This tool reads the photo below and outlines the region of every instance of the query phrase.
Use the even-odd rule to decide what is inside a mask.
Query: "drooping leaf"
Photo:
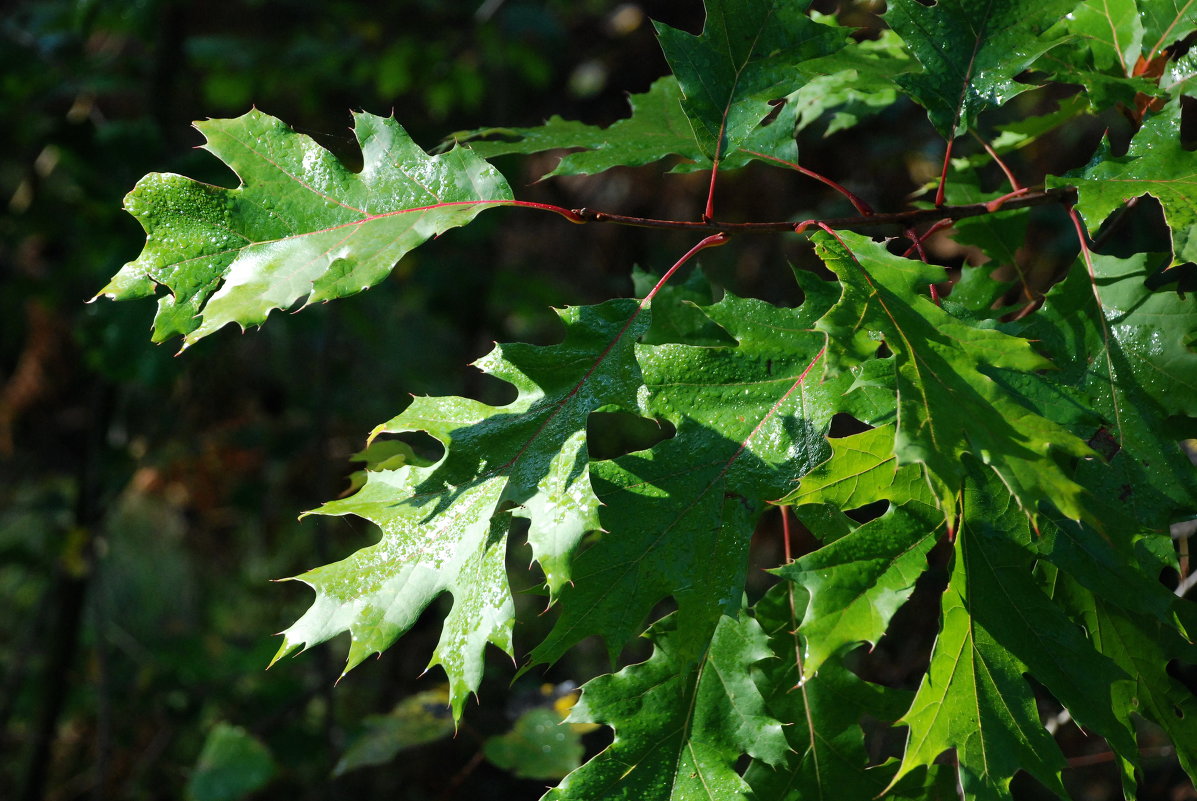
[[[584,686],[581,700],[574,708],[569,721],[603,723],[615,729],[615,740],[607,749],[567,777],[545,800],[619,799],[651,801],[670,799],[745,799],[748,787],[734,769],[735,760],[746,753],[769,764],[781,763],[788,747],[781,723],[769,716],[748,668],[773,656],[758,622],[742,613],[734,617],[722,616],[699,650],[676,630],[677,616],[666,617],[649,630],[655,648],[650,660],[595,679]]]
[[[803,64],[803,70],[815,76],[794,94],[791,103],[798,111],[797,128],[802,131],[830,112],[832,116],[823,135],[825,136],[850,128],[890,107],[896,102],[898,89],[894,78],[915,65],[900,39],[893,31],[883,30],[877,39],[850,40],[839,52]]]
[[[683,95],[682,106],[692,126],[699,147],[708,158],[717,161],[734,152],[770,111],[768,102],[789,95],[806,81],[799,67],[805,61],[832,53],[844,44],[845,35],[835,28],[814,22],[804,12],[809,3],[798,0],[706,0],[707,15],[703,31],[697,36],[657,23],[659,41]]]
[[[1071,518],[1083,517],[1082,488],[1055,465],[1055,455],[1089,456],[1092,452],[1085,444],[1056,423],[1034,413],[981,369],[986,366],[1026,372],[1052,367],[1033,351],[1029,342],[955,318],[920,294],[924,286],[942,279],[942,269],[889,254],[884,247],[858,234],[815,234],[816,252],[841,279],[844,296],[817,325],[829,335],[828,367],[834,371],[871,357],[883,339],[892,352],[898,395],[898,422],[894,444],[899,464],[924,463],[943,512],[951,521],[964,472],[962,456],[972,454],[993,468],[1031,519],[1036,517],[1039,502],[1049,501]]]
[[[1034,66],[1055,81],[1080,85],[1084,88],[1077,99],[1087,103],[1095,113],[1118,105],[1134,109],[1139,93],[1155,95],[1158,91],[1156,80],[1140,76],[1146,64],[1143,59],[1144,27],[1137,0],[1088,0],[1077,5],[1071,13],[1062,18],[1054,32],[1066,38],[1063,44],[1042,56]]]
[[[632,115],[605,128],[554,117],[543,126],[532,128],[495,128],[459,133],[454,136],[484,158],[515,153],[525,154],[554,149],[580,149],[564,156],[554,169],[544,176],[596,174],[616,166],[641,166],[672,156],[710,164],[697,143],[681,105],[682,98],[676,78],[669,76],[655,81],[647,93],[629,96]]]
[[[740,607],[748,546],[757,520],[770,499],[780,497],[795,479],[823,460],[826,453],[824,434],[852,375],[824,383],[816,381],[825,338],[809,329],[830,301],[812,281],[803,307],[785,310],[730,294],[702,311],[738,342],[735,347],[701,347],[673,344],[637,346],[637,356],[648,392],[640,414],[672,422],[677,434],[647,450],[591,465],[604,533],[574,562],[570,585],[562,589],[561,617],[545,642],[532,651],[534,661],[552,661],[586,635],[600,634],[614,655],[638,631],[655,603],[672,595],[679,604],[677,630],[702,637],[717,618]]]
[[[897,82],[928,111],[929,120],[945,139],[952,140],[974,125],[977,115],[986,109],[999,107],[1030,87],[1014,80],[1031,62],[1059,42],[1042,35],[1076,4],[1076,0],[941,0],[929,6],[914,0],[891,0],[885,18],[925,69],[921,72],[897,76]]]
[[[352,637],[346,670],[388,647],[442,591],[455,597],[431,663],[442,665],[449,677],[451,701],[456,715],[481,678],[483,649],[488,641],[511,653],[512,604],[506,578],[505,558],[509,503],[531,522],[528,538],[553,590],[569,580],[569,555],[584,533],[597,527],[597,501],[590,487],[585,434],[589,412],[604,406],[634,408],[641,375],[633,359],[632,342],[649,324],[649,315],[634,301],[615,300],[598,306],[564,309],[560,314],[567,327],[564,342],[554,346],[503,345],[479,362],[481,369],[516,386],[519,396],[501,408],[462,398],[417,398],[402,414],[376,429],[375,434],[423,431],[442,442],[446,452],[436,464],[370,472],[364,487],[352,497],[328,503],[316,511],[329,515],[353,514],[376,523],[384,532],[381,541],[339,562],[309,571],[297,578],[317,590],[313,607],[286,632],[277,657],[348,631]]]
[[[686,172],[711,168],[712,160],[700,145],[682,106],[683,96],[676,77],[666,76],[654,82],[647,92],[630,96],[631,115],[604,128],[553,117],[542,126],[529,128],[490,128],[456,133],[451,139],[463,143],[484,158],[513,154],[531,154],[548,150],[569,149],[553,169],[542,177],[598,174],[614,167],[636,167],[676,156],[673,172]],[[740,142],[743,147],[725,156],[720,163],[721,169],[736,169],[757,158],[750,151],[788,160],[796,158],[797,152],[793,137],[795,108],[788,105],[775,120],[766,104]]]
[[[125,200],[125,208],[142,223],[148,237],[140,258],[125,265],[100,294],[119,299],[152,295],[159,284],[170,293],[160,299],[154,330],[155,341],[183,334],[188,345],[233,321],[243,326],[260,324],[273,309],[287,309],[303,298],[308,304],[358,293],[384,279],[402,256],[431,237],[472,220],[482,209],[512,199],[511,191],[497,171],[465,148],[429,158],[393,119],[356,113],[354,130],[365,164],[356,174],[310,138],[292,130],[277,119],[255,110],[235,119],[206,121],[195,124],[207,140],[203,147],[226,163],[238,176],[242,185],[232,190],[175,175],[154,173],[143,178]]]
[[[887,628],[894,613],[909,598],[916,581],[926,568],[926,555],[943,532],[943,519],[918,465],[897,466],[894,454],[894,428],[887,426],[832,441],[832,457],[804,477],[797,491],[778,503],[825,503],[846,511],[885,499],[892,506],[882,515],[817,550],[774,572],[802,587],[810,597],[800,629],[807,647],[803,656],[803,678],[814,677],[826,660],[846,647],[864,642],[875,644]]]
[[[1092,0],[1077,6],[1069,16],[1069,27],[1072,32],[1085,41],[1093,57],[1094,66],[1102,70],[1117,69],[1124,77],[1133,75],[1136,62],[1142,52],[1144,33],[1143,21],[1136,0]]]
[[[943,621],[928,670],[911,707],[901,721],[910,727],[909,739],[898,777],[917,766],[930,764],[944,750],[956,748],[960,780],[966,799],[1008,799],[1009,782],[1017,770],[1024,770],[1059,795],[1065,795],[1059,776],[1065,760],[1039,719],[1025,673],[1045,685],[1081,725],[1104,736],[1118,755],[1133,760],[1138,750],[1125,713],[1113,702],[1131,681],[1109,658],[1098,653],[1089,639],[1037,586],[1031,574],[1033,557],[1026,549],[1032,536],[1024,518],[995,479],[975,471],[964,494],[964,508],[949,585],[943,599]]]
[[[1163,533],[1178,514],[1190,513],[1197,486],[1197,473],[1175,439],[1161,438],[1167,420],[1174,416],[1197,417],[1197,355],[1192,344],[1197,337],[1197,305],[1171,288],[1152,290],[1148,285],[1157,259],[1142,253],[1126,260],[1094,253],[1091,272],[1079,258],[1065,280],[1052,289],[1042,310],[1022,324],[1020,333],[1037,341],[1037,346],[1059,369],[1051,378],[1055,393],[1044,397],[1040,406],[1093,445],[1103,458],[1078,465],[1078,478],[1096,490],[1089,502],[1101,520],[1124,531]],[[1015,387],[1026,381],[1026,376],[1006,379]]]
[[[754,666],[769,709],[783,722],[791,751],[783,765],[770,765],[760,760],[751,763],[744,776],[757,798],[779,801],[844,798],[876,798],[893,775],[896,764],[870,768],[861,722],[867,716],[877,720],[894,721],[909,704],[911,694],[864,682],[841,664],[828,661],[815,676],[805,669],[801,655],[809,650],[809,642],[796,632],[804,601],[804,586],[785,582],[773,588],[754,608],[756,618],[769,635],[771,647],[776,658]]]
[[[1197,28],[1197,5],[1189,0],[1138,0],[1144,29],[1143,43],[1146,50],[1146,58],[1150,60],[1175,43],[1186,37]]]
[[[1107,142],[1086,168],[1067,173],[1064,177],[1048,177],[1048,186],[1072,185],[1077,187],[1079,197],[1077,207],[1091,232],[1095,232],[1113,211],[1131,199],[1149,194],[1159,200],[1172,236],[1174,264],[1197,260],[1197,181],[1197,154],[1185,149],[1181,142],[1181,114],[1179,100],[1173,100],[1159,113],[1148,118],[1133,139],[1126,155],[1113,157]]]
[[[641,340],[645,344],[672,344],[734,346],[736,341],[703,312],[701,308],[711,305],[716,299],[716,291],[701,269],[695,269],[683,281],[676,279],[662,287],[652,302],[652,324]],[[634,291],[637,296],[646,296],[660,280],[660,276],[634,267],[632,275]]]
[[[953,239],[960,244],[978,248],[998,265],[1011,268],[1018,277],[1024,301],[1030,301],[1034,299],[1023,264],[1018,252],[1026,240],[1030,212],[1026,209],[997,212],[957,221],[953,228]],[[963,176],[954,176],[947,185],[946,197],[949,203],[962,205],[990,201],[998,197],[1002,192],[981,192],[976,173],[970,170]],[[953,296],[957,294],[958,285],[952,288]]]
[[[1096,593],[1086,591],[1074,584],[1066,583],[1057,596],[1077,612],[1092,635],[1095,647],[1134,679],[1133,686],[1120,685],[1115,700],[1119,708],[1144,716],[1162,728],[1172,741],[1181,764],[1190,777],[1197,777],[1197,697],[1168,673],[1167,667],[1173,659],[1191,663],[1197,659],[1194,647],[1170,627],[1127,611],[1106,599],[1104,586]]]

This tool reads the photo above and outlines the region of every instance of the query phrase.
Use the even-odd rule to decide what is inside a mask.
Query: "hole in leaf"
[[[841,438],[865,432],[874,428],[847,413],[839,412],[832,417],[827,436],[831,438]]]
[[[1197,666],[1184,663],[1174,659],[1169,661],[1166,667],[1166,671],[1169,676],[1184,686],[1192,695],[1197,695]]]
[[[397,433],[384,433],[379,435],[372,441],[371,446],[373,448],[381,443],[398,441],[407,444],[421,464],[428,465],[437,461],[444,455],[444,448],[440,441],[425,432],[416,431]]]
[[[884,635],[873,649],[861,648],[857,655],[858,661],[852,668],[863,679],[893,687],[912,690],[918,687],[926,673],[933,645],[939,632],[942,595],[948,584],[947,566],[952,554],[952,546],[942,537],[928,554],[928,569],[919,576],[911,596],[894,614]]]
[[[587,441],[590,458],[596,460],[608,460],[634,452],[648,449],[665,440],[672,438],[676,433],[676,427],[668,421],[646,418],[625,412],[594,412],[589,417],[587,424]]]
[[[1102,426],[1090,437],[1087,444],[1103,458],[1108,464],[1122,448],[1115,437],[1106,427]]]
[[[1180,136],[1182,148],[1187,151],[1197,150],[1197,101],[1184,95],[1180,98],[1181,106],[1181,127]]]
[[[1165,220],[1162,205],[1152,196],[1144,195],[1123,206],[1117,215],[1112,215],[1100,228],[1095,238],[1103,243],[1100,252],[1122,258],[1129,258],[1140,253],[1167,253],[1171,251],[1171,234]],[[1106,229],[1115,229],[1119,236],[1109,236]]]
[[[880,500],[855,509],[845,511],[844,514],[855,522],[863,524],[880,517],[890,508],[890,502],[886,500]]]

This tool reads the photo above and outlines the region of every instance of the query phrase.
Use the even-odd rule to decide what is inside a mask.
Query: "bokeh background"
[[[282,118],[353,164],[349,110],[391,113],[427,148],[455,132],[485,125],[535,125],[553,114],[603,125],[627,114],[626,92],[641,92],[666,71],[649,18],[697,33],[703,22],[699,0],[620,3],[597,0],[394,0],[384,3],[343,0],[35,0],[0,12],[0,677],[0,797],[8,799],[334,799],[490,799],[538,797],[554,768],[520,769],[519,748],[539,743],[528,713],[567,707],[572,686],[608,668],[599,644],[585,645],[559,665],[522,675],[497,651],[480,697],[456,735],[442,705],[437,671],[420,677],[440,630],[436,607],[393,649],[338,681],[345,643],[334,642],[266,669],[284,628],[305,610],[311,593],[299,583],[271,584],[372,542],[367,527],[298,515],[344,492],[367,432],[402,409],[410,394],[463,394],[501,402],[510,390],[466,366],[498,340],[552,342],[559,333],[549,308],[632,294],[631,265],[660,273],[693,243],[677,235],[601,226],[577,228],[550,214],[499,209],[413,253],[382,285],[351,299],[274,317],[259,331],[224,330],[176,358],[177,343],[149,344],[153,303],[87,302],[121,264],[136,257],[145,234],[121,208],[121,197],[148,171],[172,171],[231,186],[234,176],[202,149],[191,120],[239,115],[253,106]],[[803,161],[846,183],[880,208],[901,208],[907,194],[936,173],[942,152],[921,112],[902,103],[868,125],[824,140],[815,126],[803,136]],[[536,181],[554,162],[549,155],[499,163],[521,198],[661,217],[696,218],[706,193],[703,176],[665,176],[659,168],[616,170],[595,178]],[[781,171],[753,167],[725,180],[719,204],[735,220],[850,213],[843,199]],[[719,284],[774,301],[798,301],[786,262],[810,264],[802,243],[763,238],[704,254],[704,268]],[[551,624],[520,546],[511,553],[521,619],[521,656]],[[905,621],[896,664],[916,676],[934,635],[935,577],[916,599],[930,624]],[[1044,252],[1069,259],[1066,227],[1036,227]],[[1038,171],[1076,166],[1064,151],[1027,153]],[[601,732],[576,732],[564,761],[604,744]],[[845,4],[860,25],[874,25],[880,1]],[[765,531],[756,557],[762,566],[779,562],[778,546]],[[1076,142],[1090,147],[1112,118],[1077,131]],[[964,258],[942,239],[935,252],[949,262]]]

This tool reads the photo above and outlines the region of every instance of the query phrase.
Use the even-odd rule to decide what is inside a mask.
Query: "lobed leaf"
[[[1133,198],[1149,194],[1159,200],[1172,238],[1174,264],[1197,260],[1197,164],[1197,153],[1185,149],[1181,142],[1181,112],[1179,100],[1173,100],[1159,113],[1148,118],[1133,139],[1126,155],[1113,157],[1107,141],[1087,167],[1070,172],[1062,177],[1048,177],[1048,186],[1073,185],[1079,190],[1077,208],[1085,218],[1090,232],[1095,232],[1114,211]]]
[[[275,118],[255,110],[235,119],[195,123],[207,140],[203,147],[228,165],[242,182],[235,190],[209,185],[176,174],[148,174],[125,199],[125,207],[147,230],[147,244],[138,259],[125,265],[100,293],[118,300],[152,295],[160,284],[170,293],[160,299],[154,326],[155,342],[183,334],[186,347],[227,324],[259,325],[272,310],[289,308],[302,299],[308,304],[354,294],[380,282],[406,253],[436,235],[472,220],[482,209],[512,199],[510,187],[494,168],[464,148],[430,158],[392,118],[356,113],[354,132],[363,155],[363,168],[356,174],[307,136],[295,132]]]
[[[465,145],[484,158],[513,154],[528,154],[554,150],[570,150],[543,179],[557,176],[598,174],[614,167],[637,167],[676,156],[672,172],[687,172],[711,168],[712,160],[700,145],[682,106],[683,98],[676,76],[666,76],[654,82],[647,92],[629,96],[631,115],[604,128],[553,117],[542,126],[527,128],[488,128],[456,133],[451,140]],[[741,142],[743,147],[722,157],[721,169],[735,169],[759,157],[746,151],[754,151],[789,160],[797,158],[794,131],[796,107],[789,103],[776,119],[770,119],[768,106],[760,113]]]
[[[809,641],[797,632],[797,610],[803,605],[802,586],[786,582],[773,588],[754,607],[755,616],[770,636],[770,645],[776,658],[754,666],[769,709],[783,722],[791,750],[784,764],[775,766],[758,759],[750,764],[744,776],[757,798],[781,801],[799,801],[803,799],[866,799],[878,797],[892,777],[897,765],[871,766],[861,723],[865,718],[893,722],[910,703],[910,693],[865,682],[841,664],[829,662],[814,676],[806,668],[801,655],[809,649]]]
[[[899,75],[896,80],[928,113],[929,120],[945,139],[952,140],[973,126],[980,111],[1001,106],[1030,86],[1013,80],[1041,55],[1061,41],[1044,37],[1045,32],[1076,5],[1076,0],[940,0],[929,6],[916,0],[891,0],[885,18],[924,68],[924,72]]]
[[[1197,339],[1197,311],[1191,299],[1167,288],[1151,290],[1153,258],[1143,253],[1127,259],[1093,254],[1091,271],[1079,258],[1067,277],[1052,289],[1042,310],[1022,324],[1021,333],[1036,340],[1038,349],[1057,366],[1049,394],[1039,396],[1038,409],[1053,416],[1100,451],[1103,458],[1078,464],[1077,479],[1095,489],[1088,503],[1110,528],[1138,535],[1166,533],[1167,526],[1181,515],[1190,514],[1197,491],[1197,472],[1176,441],[1166,434],[1171,418],[1197,418],[1197,359],[1192,343]],[[1031,399],[1040,392],[1025,377],[1003,379]]]
[[[844,45],[844,32],[812,21],[804,12],[809,3],[792,0],[706,0],[707,15],[702,34],[695,36],[659,23],[655,25],[661,45],[683,95],[682,106],[693,128],[694,136],[703,153],[714,162],[735,152],[771,109],[767,102],[784,97],[799,88],[806,80],[800,67],[806,61],[830,54]]]
[[[1031,689],[1022,676],[1026,673],[1045,685],[1083,727],[1102,735],[1123,759],[1136,759],[1137,746],[1124,709],[1115,703],[1131,682],[1125,671],[1097,651],[1083,632],[1038,587],[1031,575],[1032,557],[1025,548],[1032,536],[1020,511],[1007,499],[1004,486],[979,471],[971,471],[948,589],[943,598],[943,626],[934,648],[929,669],[903,721],[910,729],[908,744],[895,780],[917,766],[928,765],[944,750],[956,748],[960,783],[967,799],[1009,798],[1009,781],[1018,770],[1025,770],[1052,791],[1065,797],[1059,774],[1065,763],[1058,747],[1039,721]]]
[[[529,541],[553,592],[570,580],[569,554],[586,531],[596,528],[598,500],[590,488],[585,433],[589,413],[601,407],[634,408],[641,377],[633,356],[633,342],[649,325],[649,315],[636,301],[619,300],[560,312],[568,333],[561,344],[542,347],[520,344],[500,346],[478,363],[485,371],[514,385],[520,393],[513,402],[500,408],[463,398],[416,398],[406,411],[375,430],[375,434],[424,431],[443,443],[446,452],[435,464],[369,472],[364,488],[351,497],[328,503],[316,511],[321,514],[361,516],[382,528],[382,541],[338,562],[298,576],[318,593],[312,608],[285,632],[277,658],[347,631],[352,635],[346,672],[372,653],[380,653],[415,622],[421,611],[442,592],[451,592],[454,600],[430,665],[442,664],[449,678],[451,704],[459,717],[466,695],[477,688],[482,672],[482,653],[488,641],[511,653],[512,606],[505,568],[506,536],[511,513],[530,518]]]
[[[797,309],[783,309],[728,293],[721,302],[702,309],[706,316],[735,339],[736,346],[638,345],[636,353],[647,391],[639,413],[673,423],[677,434],[650,449],[591,466],[604,533],[574,561],[571,585],[562,588],[561,616],[547,639],[532,652],[533,661],[552,661],[585,636],[599,634],[613,655],[638,631],[656,602],[672,595],[679,603],[677,630],[702,637],[717,618],[738,610],[743,592],[748,543],[768,500],[782,495],[793,481],[823,460],[827,448],[823,435],[852,376],[819,384],[814,368],[823,357],[824,338],[810,328],[830,301],[813,282],[806,303]]]
[[[920,294],[923,287],[942,279],[942,269],[889,254],[883,246],[857,234],[841,233],[834,236],[821,232],[815,235],[816,252],[843,282],[842,299],[817,324],[829,336],[828,369],[833,372],[871,357],[883,340],[893,353],[893,368],[897,383],[898,409],[895,449],[899,464],[923,463],[943,514],[952,522],[964,472],[962,460],[966,453],[979,459],[996,471],[1029,518],[1037,518],[1039,502],[1050,502],[1071,518],[1084,517],[1083,488],[1055,464],[1054,455],[1090,456],[1091,449],[1061,426],[1031,410],[984,371],[992,367],[1027,373],[1052,366],[1032,350],[1030,342],[955,318]]]
[[[490,128],[456,134],[454,138],[485,158],[517,153],[526,154],[558,149],[580,149],[564,156],[544,178],[561,175],[592,175],[617,166],[641,166],[672,156],[710,164],[699,147],[681,106],[681,93],[675,77],[667,76],[654,82],[648,92],[629,96],[632,115],[604,128],[553,117],[543,126],[531,128]]]
[[[832,458],[805,476],[797,491],[778,503],[827,503],[838,509],[849,510],[882,500],[891,501],[890,508],[882,515],[774,572],[804,589],[809,598],[800,628],[805,643],[801,679],[811,679],[828,659],[849,646],[878,642],[898,608],[908,599],[919,576],[925,571],[927,554],[944,531],[944,523],[920,469],[912,465],[897,468],[894,453],[894,428],[886,426],[848,437],[831,440]]]
[[[615,729],[614,743],[572,774],[544,797],[546,801],[599,798],[650,801],[669,799],[747,799],[748,786],[733,768],[737,759],[745,753],[772,765],[781,762],[788,747],[780,722],[769,716],[748,668],[772,656],[765,634],[755,620],[743,614],[721,617],[698,650],[691,638],[678,632],[675,615],[664,619],[649,629],[655,652],[648,661],[592,680],[583,687],[581,700],[574,708],[568,721],[603,723]]]

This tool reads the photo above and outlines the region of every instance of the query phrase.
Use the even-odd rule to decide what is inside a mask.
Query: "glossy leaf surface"
[[[139,220],[149,235],[140,258],[127,264],[100,293],[118,299],[152,295],[160,284],[170,293],[160,299],[154,337],[159,340],[182,334],[189,345],[229,323],[259,325],[271,311],[358,293],[384,279],[402,256],[429,238],[470,221],[491,202],[511,199],[510,189],[495,169],[464,149],[429,158],[393,119],[358,113],[353,130],[365,161],[360,172],[353,172],[320,145],[270,116],[253,110],[234,120],[209,120],[195,125],[206,138],[205,148],[228,165],[242,182],[235,190],[201,183],[174,174],[147,175],[125,199],[125,208]]]
[[[1072,9],[1076,0],[941,0],[929,6],[914,0],[892,0],[885,20],[900,35],[925,71],[897,77],[898,83],[927,110],[932,124],[945,139],[954,139],[974,124],[979,112],[1002,105],[1029,87],[1013,79],[1058,41],[1044,38],[1044,32]]]

